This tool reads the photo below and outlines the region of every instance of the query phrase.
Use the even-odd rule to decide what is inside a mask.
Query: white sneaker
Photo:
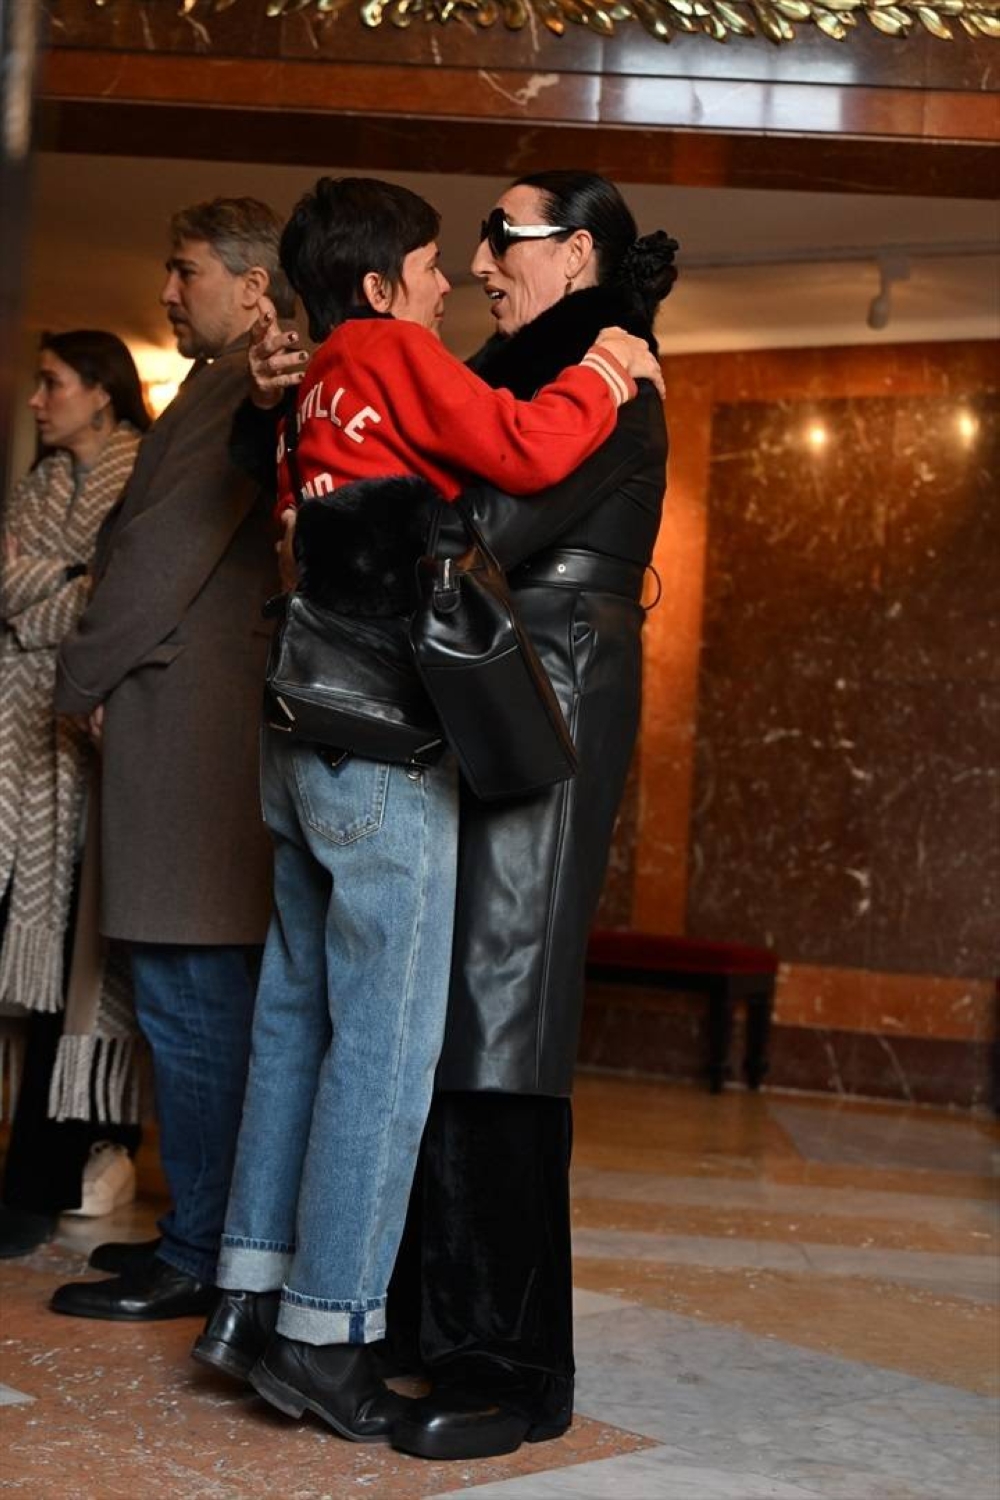
[[[84,1168],[82,1180],[82,1202],[78,1208],[65,1210],[67,1214],[85,1217],[99,1217],[111,1213],[114,1209],[132,1201],[135,1197],[136,1177],[134,1166],[125,1147],[108,1141],[97,1141],[91,1148],[89,1158]]]

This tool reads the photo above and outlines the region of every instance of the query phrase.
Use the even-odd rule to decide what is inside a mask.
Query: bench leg
[[[774,985],[770,982],[766,987],[747,997],[745,1069],[748,1085],[752,1089],[757,1089],[768,1071],[768,1048],[772,1016]]]
[[[731,1025],[731,1003],[728,983],[724,979],[713,983],[708,993],[709,1007],[708,1023],[709,1043],[709,1061],[708,1074],[710,1091],[715,1094],[722,1091],[726,1077]]]

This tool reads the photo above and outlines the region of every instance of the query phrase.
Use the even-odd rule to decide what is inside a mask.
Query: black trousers
[[[64,1019],[62,1014],[32,1013],[27,1017],[28,1033],[24,1064],[5,1162],[0,1201],[4,1206],[53,1215],[81,1205],[83,1170],[93,1143],[105,1140],[124,1145],[134,1156],[141,1139],[141,1127],[74,1121],[57,1122],[48,1117],[49,1090]],[[65,969],[68,974],[78,883],[75,877],[64,948]],[[6,891],[0,905],[0,933],[5,925],[10,900]]]
[[[436,1094],[428,1119],[403,1242],[389,1293],[388,1322],[390,1343],[404,1357],[419,1356],[438,1389],[453,1384],[516,1408],[538,1424],[562,1425],[571,1416],[574,1376],[569,1174],[572,1139],[571,1105],[569,1099],[514,1094],[457,1092]]]
[[[134,1155],[141,1138],[140,1127],[71,1120],[59,1122],[50,1119],[47,1111],[49,1088],[64,1017],[60,1014],[32,1014],[29,1019],[29,1033],[25,1061],[7,1154],[0,1200],[6,1206],[41,1213],[57,1213],[80,1206],[82,1176],[91,1146],[100,1139],[122,1144]]]

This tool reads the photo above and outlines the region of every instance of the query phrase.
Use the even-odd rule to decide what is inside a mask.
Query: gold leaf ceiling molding
[[[795,41],[796,26],[813,25],[832,39],[843,40],[862,22],[884,34],[899,37],[920,29],[941,40],[952,40],[956,25],[974,38],[1000,38],[1000,0],[821,0],[680,0],[541,0],[178,0],[178,13],[193,19],[224,12],[236,4],[263,6],[268,17],[277,18],[303,12],[330,18],[356,12],[364,25],[374,28],[387,23],[404,29],[416,22],[464,21],[478,28],[489,28],[501,20],[510,30],[519,30],[533,18],[559,37],[570,23],[580,25],[601,36],[614,35],[616,23],[636,21],[663,43],[683,33],[706,35],[721,43],[736,37],[763,36],[777,45]],[[115,0],[93,0],[99,8],[109,8]]]

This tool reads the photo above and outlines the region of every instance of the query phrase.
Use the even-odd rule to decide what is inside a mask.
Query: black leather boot
[[[368,1346],[347,1344],[314,1345],[275,1334],[249,1375],[250,1383],[268,1402],[287,1415],[298,1418],[308,1409],[350,1441],[380,1443],[388,1442],[393,1424],[403,1413],[409,1402],[389,1390],[375,1374]]]
[[[88,1266],[94,1269],[105,1271],[113,1275],[120,1275],[142,1269],[153,1258],[162,1241],[158,1237],[148,1241],[105,1242],[96,1246],[92,1251],[88,1259]]]
[[[397,1450],[432,1460],[465,1460],[503,1455],[517,1450],[523,1442],[535,1443],[558,1438],[568,1430],[572,1421],[572,1403],[551,1416],[529,1416],[519,1403],[506,1401],[502,1395],[491,1396],[451,1385],[435,1387],[430,1394],[410,1402],[405,1413],[393,1427],[391,1443]]]
[[[240,1380],[246,1380],[252,1368],[263,1353],[274,1331],[280,1300],[280,1291],[255,1292],[222,1290],[215,1308],[192,1349],[192,1356],[196,1361]]]
[[[59,1314],[115,1321],[155,1321],[187,1316],[204,1316],[210,1311],[218,1294],[214,1287],[200,1282],[154,1256],[146,1265],[136,1271],[108,1280],[70,1283],[57,1288],[51,1299],[50,1308]]]

